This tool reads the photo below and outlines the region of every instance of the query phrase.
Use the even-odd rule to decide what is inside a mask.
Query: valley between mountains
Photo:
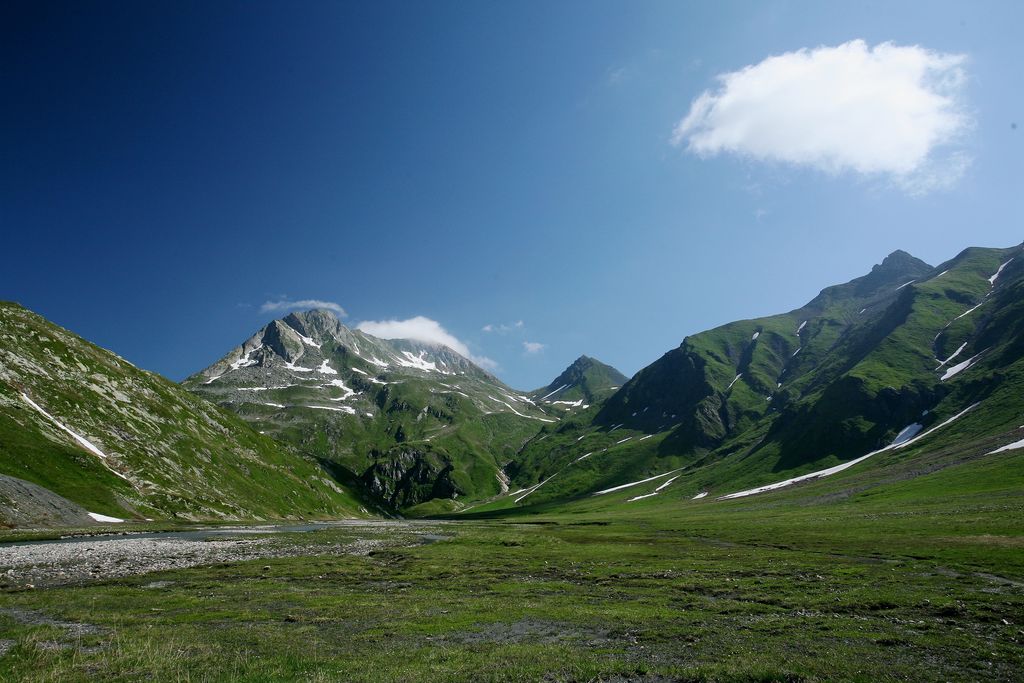
[[[222,520],[493,513],[528,506],[598,507],[648,501],[700,501],[753,495],[838,473],[870,457],[873,468],[970,442],[985,442],[995,451],[1016,449],[1020,439],[1024,260],[1015,249],[969,249],[937,267],[896,251],[860,278],[825,290],[795,311],[733,323],[689,337],[630,379],[594,358],[583,355],[547,386],[531,391],[514,390],[449,347],[410,340],[385,340],[345,327],[331,311],[311,310],[276,319],[179,386],[147,372],[14,304],[2,304],[0,328],[0,469],[5,523],[15,525],[134,519]]]
[[[631,378],[584,355],[546,386],[532,391],[515,390],[448,347],[404,339],[386,340],[346,327],[329,311],[311,310],[276,319],[179,385],[139,368],[12,303],[0,304],[0,494],[5,525],[62,525],[119,520],[226,520],[313,519],[359,516],[501,515],[519,509],[591,509],[625,505],[694,505],[797,487],[849,470],[896,473],[918,458],[927,472],[1020,447],[1024,361],[1024,256],[1017,248],[971,248],[935,267],[899,250],[854,281],[825,288],[812,301],[788,313],[731,323],[689,337]],[[983,444],[984,453],[935,454],[966,444]]]
[[[543,388],[518,391],[447,347],[405,339],[386,340],[347,327],[328,311],[308,310],[273,320],[179,384],[144,370],[13,303],[0,303],[0,555],[0,679],[16,681],[168,680],[523,681],[1014,681],[1024,668],[1024,249],[969,248],[938,266],[897,251],[857,279],[827,288],[792,312],[727,324],[689,337],[631,377],[584,355]]]

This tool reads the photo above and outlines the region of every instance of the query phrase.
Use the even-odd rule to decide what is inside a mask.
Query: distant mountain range
[[[1024,412],[1024,257],[1021,246],[1004,249],[970,248],[937,267],[897,250],[861,278],[825,289],[806,305],[787,313],[732,323],[692,336],[632,377],[583,355],[543,389],[517,392],[448,347],[407,340],[384,340],[347,327],[326,310],[295,313],[269,323],[213,365],[178,385],[143,371],[14,304],[0,304],[0,496],[7,524],[79,522],[100,517],[268,518],[384,514],[493,513],[512,506],[562,505],[585,500],[633,501],[678,492],[694,499],[739,496],[837,472],[874,454],[895,452],[925,439],[967,438],[1014,447]],[[624,498],[618,491],[655,490]]]

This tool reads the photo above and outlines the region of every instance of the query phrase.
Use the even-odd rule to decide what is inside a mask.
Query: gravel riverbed
[[[33,588],[86,582],[188,567],[292,556],[338,554],[366,554],[377,548],[396,545],[408,545],[435,540],[433,528],[418,525],[414,528],[402,528],[392,525],[375,527],[367,526],[361,530],[358,538],[349,538],[337,543],[304,543],[296,540],[301,534],[286,538],[265,537],[186,540],[170,532],[166,538],[120,536],[100,536],[64,541],[0,545],[0,588]]]

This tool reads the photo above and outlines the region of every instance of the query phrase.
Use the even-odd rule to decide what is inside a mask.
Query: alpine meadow
[[[583,2],[99,3],[15,0],[1,8],[0,223],[4,246],[0,282],[0,681],[729,682],[1024,681],[1024,176],[1019,3]]]

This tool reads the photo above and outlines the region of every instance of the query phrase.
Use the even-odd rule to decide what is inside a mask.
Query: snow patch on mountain
[[[120,518],[114,517],[92,512],[86,513],[93,519],[98,522],[107,523],[122,523],[126,521]]]
[[[314,369],[297,366],[293,363],[289,361],[285,361],[285,369],[295,372],[309,373],[314,372]]]
[[[964,342],[958,349],[945,360],[940,362],[936,369],[936,370],[940,369],[945,365],[958,356],[967,346],[967,342]]]
[[[42,408],[24,393],[21,393],[22,398],[33,408],[45,417],[56,426],[69,435],[84,448],[102,459],[107,459],[108,456],[91,442],[84,437],[75,432],[62,423]]]
[[[566,384],[551,392],[540,398],[544,400],[553,395],[560,392],[565,389],[570,385]]]
[[[1009,260],[1000,265],[995,273],[988,280],[993,287],[996,281],[999,277],[1006,266],[1014,260],[1014,258],[1010,258]]]
[[[908,441],[916,435],[923,429],[923,425],[919,423],[912,423],[899,432],[890,445],[893,446],[899,445]]]
[[[945,381],[967,369],[982,355],[983,352],[947,369],[940,379],[940,381]]]
[[[303,407],[315,409],[332,411],[337,412],[342,412],[354,415],[356,414],[356,409],[350,406],[342,406],[336,407],[328,406],[308,405]]]
[[[598,496],[603,495],[653,481],[654,481],[673,474],[682,470],[684,468],[678,468],[667,472],[637,481],[624,484],[598,491],[592,494],[594,496]]]
[[[963,313],[954,318],[953,321],[954,322],[970,314],[982,306],[986,302],[983,301],[972,307]],[[946,327],[949,327],[948,323]]]
[[[995,454],[1008,451],[1013,450],[1024,448],[1024,438],[991,451],[986,454],[988,455]]]
[[[654,492],[659,492],[667,487],[678,478],[679,475],[671,478],[657,487]]]
[[[557,475],[557,472],[534,486],[527,489],[525,489],[525,493],[514,500],[515,503],[518,503],[525,498],[530,495],[549,481]],[[523,492],[521,490],[515,493]]]
[[[906,447],[955,421],[979,405],[975,403],[964,410],[925,432],[911,437],[905,437],[906,433],[917,425],[909,425],[903,429],[890,445],[874,451],[853,460],[825,469],[809,473],[771,484],[721,496],[716,500],[724,500],[745,497],[783,488],[793,484],[812,479],[827,477],[847,469],[877,454]]]
[[[427,371],[440,372],[443,374],[453,374],[438,368],[436,363],[426,360],[425,356],[425,352],[421,351],[419,355],[415,355],[408,351],[402,351],[404,358],[400,357],[395,358],[396,363],[403,367],[412,368]]]

